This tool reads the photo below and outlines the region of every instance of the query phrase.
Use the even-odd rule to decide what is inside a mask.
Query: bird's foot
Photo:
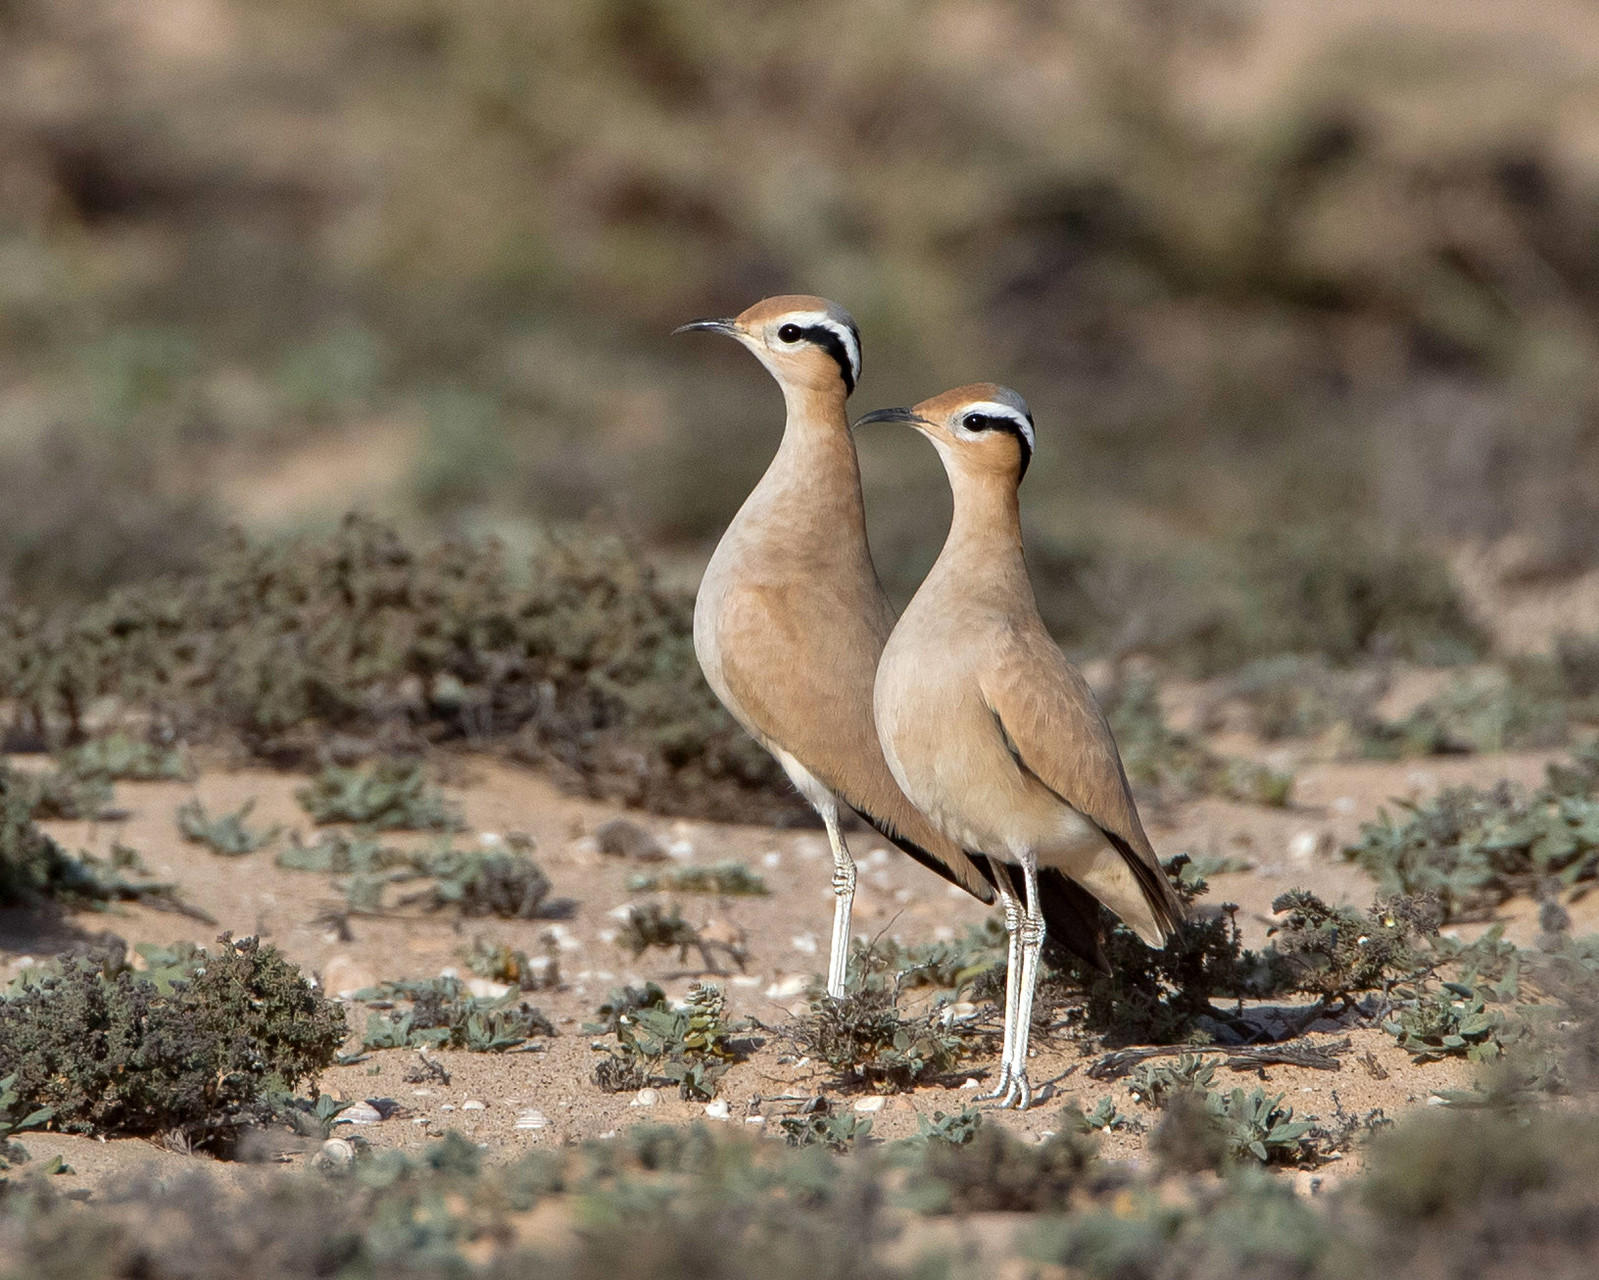
[[[996,1110],[1013,1109],[1020,1111],[1028,1109],[1032,1100],[1032,1091],[1025,1072],[1006,1068],[1003,1075],[1003,1089],[996,1093],[984,1096],[980,1101],[994,1101]]]
[[[1008,1063],[1002,1063],[999,1069],[999,1075],[995,1088],[989,1092],[976,1095],[973,1100],[977,1103],[996,1102],[1003,1106],[1002,1099],[1007,1099],[1010,1095],[1012,1084],[1011,1070]]]

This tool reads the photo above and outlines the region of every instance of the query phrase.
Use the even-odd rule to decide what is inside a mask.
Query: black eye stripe
[[[855,385],[855,374],[848,350],[839,335],[832,329],[823,325],[811,325],[800,330],[800,336],[818,346],[830,355],[838,365],[848,394],[853,392]]]
[[[1021,456],[1018,483],[1025,474],[1030,464],[1033,448],[1021,423],[1008,415],[970,413],[961,417],[961,424],[971,431],[985,431],[998,430],[1010,435],[1017,441]],[[1028,426],[1033,425],[1030,412],[1027,416]]]

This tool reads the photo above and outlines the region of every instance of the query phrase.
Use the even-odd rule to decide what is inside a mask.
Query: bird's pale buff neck
[[[961,594],[968,596],[996,594],[1004,600],[1032,599],[1024,556],[1015,473],[964,467],[957,463],[948,469],[953,498],[953,514],[949,533],[933,573],[959,578]]]

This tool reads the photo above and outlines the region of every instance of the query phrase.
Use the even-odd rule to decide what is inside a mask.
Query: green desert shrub
[[[347,1032],[341,1007],[321,997],[274,948],[223,936],[209,953],[191,955],[183,978],[163,987],[126,969],[110,974],[86,962],[74,962],[0,1000],[0,1077],[14,1076],[16,1094],[27,1106],[51,1108],[50,1126],[68,1132],[103,1135],[181,1132],[193,1141],[217,1140],[242,1125],[269,1119],[282,1096],[330,1064]]]
[[[1548,878],[1567,888],[1593,880],[1599,873],[1599,743],[1579,750],[1571,766],[1550,766],[1545,784],[1529,793],[1503,782],[1487,790],[1467,787],[1445,789],[1426,802],[1399,802],[1401,812],[1363,825],[1359,841],[1343,852],[1372,875],[1383,894],[1436,894],[1447,920],[1479,916],[1516,894],[1531,892]]]
[[[212,556],[204,571],[45,614],[18,608],[0,611],[0,694],[47,739],[67,739],[83,732],[85,707],[107,697],[189,734],[230,731],[263,757],[289,764],[314,760],[331,732],[382,749],[451,741],[489,747],[547,766],[567,785],[593,794],[670,812],[771,817],[800,811],[770,758],[739,731],[702,681],[692,649],[690,597],[658,585],[651,570],[613,535],[592,529],[552,539],[528,564],[512,564],[497,543],[451,542],[418,552],[382,524],[353,516],[327,538],[256,544],[237,537]]]

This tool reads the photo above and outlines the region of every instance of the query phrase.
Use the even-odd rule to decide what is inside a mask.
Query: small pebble
[[[965,1090],[974,1090],[980,1087],[978,1081],[974,1078],[968,1078],[960,1085],[960,1089]]]
[[[673,841],[666,846],[666,853],[670,858],[678,860],[687,860],[693,858],[695,851],[694,845],[690,841],[683,839]]]
[[[660,1101],[660,1094],[656,1089],[647,1087],[639,1090],[629,1105],[637,1107],[653,1107]]]
[[[336,1118],[335,1124],[345,1123],[362,1125],[380,1123],[383,1118],[382,1113],[368,1102],[362,1101],[353,1104],[340,1112]]]
[[[763,865],[768,868],[776,868],[781,865],[782,857],[781,852],[773,850],[768,852],[763,855],[761,860]]]
[[[519,1112],[515,1125],[517,1130],[536,1130],[548,1127],[549,1121],[543,1113],[536,1109],[529,1108]]]
[[[663,860],[667,855],[659,840],[645,828],[626,819],[617,818],[603,824],[594,832],[594,840],[601,853],[622,857],[633,861],[650,862]]]
[[[456,1106],[454,1104],[446,1103],[441,1105],[440,1110],[448,1112],[452,1112],[456,1110]]]
[[[510,993],[513,989],[510,985],[484,978],[474,977],[466,983],[468,992],[474,997],[479,998],[497,999]]]
[[[413,1095],[419,1097],[433,1096],[434,1091],[426,1088],[417,1088],[413,1090]]]
[[[815,934],[804,934],[791,938],[791,949],[806,955],[814,955],[818,953],[819,945]]]
[[[806,974],[787,974],[778,976],[765,990],[765,997],[772,999],[787,999],[802,994],[810,984],[811,976]]]
[[[466,1100],[461,1105],[461,1110],[479,1111],[486,1110],[486,1104],[479,1100]]]
[[[730,1118],[730,1110],[728,1102],[724,1099],[717,1099],[707,1104],[705,1108],[705,1114],[708,1119],[723,1120]]]

